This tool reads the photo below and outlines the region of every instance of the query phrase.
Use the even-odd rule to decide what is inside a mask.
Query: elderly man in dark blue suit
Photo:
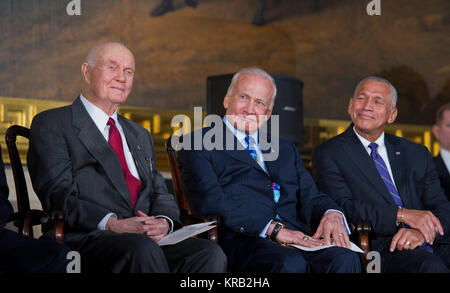
[[[350,220],[356,222],[367,221],[372,225],[374,233],[370,244],[372,249],[381,253],[381,272],[447,272],[450,265],[450,255],[448,234],[450,226],[450,205],[441,187],[431,155],[426,147],[384,132],[385,127],[395,121],[397,114],[396,102],[397,98],[396,90],[388,80],[377,77],[368,77],[359,83],[348,107],[348,112],[353,122],[345,132],[327,141],[315,149],[313,157],[313,175],[320,189],[330,195],[343,209]]]
[[[224,100],[226,115],[222,120],[218,120],[214,128],[208,127],[183,137],[184,149],[179,152],[179,161],[184,187],[187,192],[191,208],[194,212],[205,215],[214,214],[221,216],[222,224],[219,236],[219,241],[228,258],[228,266],[232,272],[359,272],[361,266],[357,254],[346,248],[349,244],[348,232],[344,215],[339,211],[339,207],[325,194],[319,192],[293,144],[280,139],[277,147],[275,142],[271,149],[261,147],[263,133],[259,129],[270,116],[276,94],[276,86],[271,76],[259,68],[246,68],[235,74]],[[337,246],[313,252],[285,247],[289,244],[296,244],[312,248],[331,243],[332,236]],[[216,148],[205,145],[190,150],[192,138],[203,137],[203,142],[208,143],[209,131],[218,134],[210,141]],[[271,142],[278,140],[272,133]],[[311,232],[310,228],[317,228],[315,232]],[[277,158],[271,155],[278,154]]]
[[[62,273],[66,272],[66,267],[68,263],[66,257],[70,249],[64,245],[58,243],[54,241],[46,240],[39,240],[23,236],[13,231],[3,228],[13,213],[13,209],[8,199],[9,190],[7,184],[3,162],[0,155],[0,271],[7,272],[49,273]]]

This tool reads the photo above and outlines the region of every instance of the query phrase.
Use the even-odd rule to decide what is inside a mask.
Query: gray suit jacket
[[[134,217],[138,209],[150,215],[165,215],[172,219],[176,227],[181,226],[178,207],[172,195],[168,193],[163,177],[156,169],[156,161],[152,137],[147,130],[119,115],[118,119],[123,129],[130,151],[133,156],[142,184],[141,191],[134,209],[131,208],[130,195],[117,157],[90,117],[79,98],[72,105],[42,112],[34,118],[31,127],[30,143],[27,160],[33,186],[45,210],[62,210],[66,213],[65,236],[66,243],[75,247],[87,237],[94,237],[103,231],[96,230],[99,223],[107,213],[112,212],[117,214],[118,219]]]

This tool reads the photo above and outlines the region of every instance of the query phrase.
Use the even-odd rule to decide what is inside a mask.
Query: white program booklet
[[[213,224],[217,221],[211,221],[209,222],[208,222],[197,224],[190,225],[186,226],[167,235],[157,243],[161,246],[168,245],[172,245],[180,242],[186,239],[196,235],[207,231],[217,226]]]
[[[328,245],[320,246],[312,248],[304,246],[293,244],[289,244],[289,245],[302,250],[307,251],[316,251],[327,248],[336,246],[334,242],[332,242],[332,245]],[[358,253],[364,253],[364,251],[362,250],[356,245],[352,242],[350,240],[350,250],[351,250]]]

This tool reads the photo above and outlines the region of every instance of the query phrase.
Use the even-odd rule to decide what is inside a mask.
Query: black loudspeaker
[[[271,74],[275,81],[277,89],[277,94],[273,110],[271,115],[279,115],[279,128],[280,137],[284,139],[292,142],[298,146],[302,145],[303,111],[302,92],[304,83],[300,80],[292,77],[275,74]],[[223,74],[225,75],[207,76],[207,110],[208,114],[216,114],[222,116],[226,113],[223,105],[223,101],[232,78],[234,74]]]

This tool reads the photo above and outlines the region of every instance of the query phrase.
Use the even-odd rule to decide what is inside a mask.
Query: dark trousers
[[[227,254],[229,264],[231,272],[279,273],[306,273],[310,272],[319,273],[357,273],[361,272],[361,265],[359,257],[356,253],[344,248],[336,247],[329,248],[313,252],[309,252],[290,247],[286,247],[267,239],[255,237],[249,237],[241,235],[235,236],[232,242],[237,243],[236,240],[240,242],[238,249],[231,248],[227,250],[227,244],[223,243],[224,249]]]
[[[81,272],[117,272],[158,273],[167,273],[171,272],[182,273],[220,273],[225,271],[226,267],[226,258],[223,252],[218,245],[209,240],[195,238],[191,238],[174,245],[160,246],[147,236],[139,234],[127,233],[118,234],[110,231],[106,231],[97,237],[89,239],[76,248],[81,253]]]
[[[450,273],[450,244],[442,244],[433,246],[434,252],[432,253],[419,248],[413,250],[395,251],[391,253],[389,250],[389,246],[384,249],[381,253],[381,271],[388,273]]]
[[[69,260],[66,259],[67,255],[71,250],[66,246],[50,240],[40,240],[20,235],[18,233],[5,229],[4,230],[0,229],[0,271],[7,272],[49,273],[65,273]]]

